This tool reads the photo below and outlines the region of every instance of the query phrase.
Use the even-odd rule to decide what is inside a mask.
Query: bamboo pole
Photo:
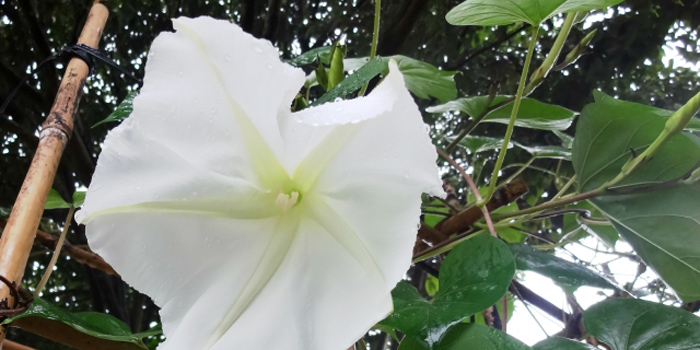
[[[73,116],[76,111],[84,84],[89,72],[89,67],[82,59],[72,58],[68,64],[53,105],[47,118],[42,126],[39,143],[35,154],[0,240],[0,274],[20,286],[25,267],[43,211],[47,195],[52,186],[59,162],[64,149],[72,133],[73,123]],[[108,14],[107,8],[95,0],[86,21],[77,43],[97,48]],[[0,283],[0,301],[6,300],[11,308],[15,301],[6,285]],[[5,336],[4,329],[0,326],[0,350]]]

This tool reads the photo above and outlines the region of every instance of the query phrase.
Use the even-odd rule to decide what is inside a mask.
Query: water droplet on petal
[[[216,114],[217,112],[217,110],[215,109],[211,109],[210,112],[210,114]]]
[[[184,74],[184,72],[183,71],[179,71],[178,74],[179,76],[183,76]]]
[[[334,102],[339,102],[344,100],[340,97],[336,97],[334,100]]]
[[[261,54],[263,53],[263,49],[259,46],[255,45],[253,47],[253,51],[256,53]]]
[[[274,70],[274,68],[271,64],[267,64],[266,67],[268,70]]]
[[[229,62],[231,59],[230,55],[226,54],[224,57],[225,61]]]

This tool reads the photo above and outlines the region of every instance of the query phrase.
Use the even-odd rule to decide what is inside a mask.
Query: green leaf
[[[434,297],[438,291],[439,289],[439,279],[430,274],[427,274],[425,282],[425,290],[428,294],[429,296]]]
[[[497,329],[483,325],[462,323],[454,326],[449,329],[440,340],[439,344],[433,350],[530,350],[531,348],[516,339]]]
[[[523,149],[529,153],[536,158],[545,158],[556,159],[571,160],[571,151],[562,146],[550,145],[543,145],[527,146],[517,142],[513,142],[514,144]]]
[[[496,150],[500,149],[504,139],[495,138],[484,136],[477,136],[467,135],[457,144],[467,149],[473,153],[478,153],[486,151]],[[513,147],[513,143],[512,142],[507,145],[509,149]],[[449,137],[448,140],[453,141],[456,137]]]
[[[560,106],[543,103],[531,98],[523,98],[518,113],[518,118],[515,123],[516,126],[536,129],[551,130],[565,130],[569,128],[577,113]],[[446,112],[457,111],[465,113],[473,118],[480,116],[487,109],[488,96],[476,96],[457,99],[444,104],[427,108],[426,111],[430,113],[442,113]],[[513,103],[511,102],[492,111],[484,118],[483,122],[491,122],[504,124],[508,124],[510,119],[510,115],[512,111]],[[489,106],[495,106],[508,100],[511,97],[502,95],[494,98]]]
[[[554,134],[561,139],[563,147],[570,150],[573,146],[574,137],[571,136],[562,131],[557,130],[553,130]]]
[[[71,314],[60,308],[50,304],[39,298],[35,298],[30,308],[24,313],[14,317],[6,319],[1,323],[4,325],[26,318],[37,318],[60,322],[79,332],[98,339],[128,343],[133,344],[133,349],[147,349],[141,340],[144,336],[153,334],[132,334],[128,326],[117,318],[107,314],[91,312],[84,312]]]
[[[494,304],[505,294],[515,272],[515,265],[512,255],[505,244],[496,238],[484,234],[475,236],[456,246],[443,262],[440,277],[440,288],[434,299],[430,302],[423,298],[413,286],[406,282],[400,282],[392,292],[394,303],[394,312],[381,323],[395,328],[408,335],[414,336],[433,344],[446,328],[477,312],[481,311]]]
[[[47,197],[46,203],[44,209],[63,209],[70,208],[71,204],[65,201],[61,196],[55,189],[51,189]]]
[[[101,121],[93,125],[92,128],[96,127],[104,123],[111,122],[120,121],[125,119],[132,113],[133,109],[133,101],[139,93],[138,89],[133,91],[130,91],[127,95],[118,106],[108,117]]]
[[[314,62],[319,57],[323,63],[329,63],[330,59],[331,46],[325,46],[310,50],[306,52],[287,61],[291,65],[298,67],[308,65]]]
[[[404,76],[407,88],[418,97],[424,99],[428,99],[432,96],[443,102],[456,98],[457,94],[456,84],[454,78],[456,71],[445,71],[425,62],[400,55],[388,57],[396,61],[400,70]]]
[[[584,324],[587,331],[610,346],[613,350],[698,349],[700,342],[700,318],[682,309],[646,301],[629,299],[611,299],[594,305],[584,312]]]
[[[510,227],[500,227],[496,229],[498,236],[504,239],[508,243],[518,243],[522,242],[527,238],[526,234],[520,231]]]
[[[86,191],[78,191],[74,192],[72,197],[73,201],[72,205],[77,208],[81,206],[84,202],[86,194]]]
[[[640,113],[650,113],[659,115],[668,118],[675,113],[675,111],[664,109],[637,103],[617,99],[602,92],[594,89],[593,94],[595,102],[599,103],[623,106],[631,112]],[[692,119],[686,126],[685,130],[700,130],[700,119],[696,117]]]
[[[674,289],[680,298],[687,302],[700,299],[700,223],[697,219],[697,209],[700,205],[700,183],[680,183],[670,188],[633,194],[598,197],[590,200],[611,222],[620,234],[631,245],[646,264],[653,268],[668,285]],[[608,99],[589,105],[584,109],[577,129],[572,158],[574,167],[580,180],[579,191],[594,189],[618,174],[623,164],[632,156],[630,150],[643,151],[663,130],[667,117],[657,110],[626,102]],[[681,133],[670,138],[650,161],[623,181],[620,185],[649,185],[678,178],[694,167],[700,159],[700,140],[692,134]]]
[[[515,258],[516,264],[518,270],[528,270],[533,271],[550,278],[557,283],[567,287],[571,287],[576,288],[585,285],[601,288],[615,289],[616,287],[604,278],[596,273],[579,264],[567,261],[547,252],[535,249],[523,244],[510,244],[509,246]]]
[[[537,26],[554,15],[561,13],[583,11],[588,11],[594,9],[600,9],[620,3],[623,0],[511,0],[507,1],[499,0],[468,0],[453,8],[446,16],[446,21],[453,25],[476,25],[483,26],[506,25],[518,22],[525,22]]]
[[[383,71],[387,64],[383,58],[377,57],[376,59],[367,63],[351,75],[346,78],[317,100],[310,105],[314,106],[335,100],[337,98],[342,98],[359,89],[366,83]]]
[[[444,71],[428,63],[420,61],[401,55],[384,57],[385,66],[384,73],[388,72],[388,60],[393,59],[397,62],[399,69],[404,76],[406,87],[419,98],[428,99],[432,96],[443,102],[453,99],[457,96],[456,84],[454,80],[455,71]],[[363,58],[352,58],[344,60],[344,67],[346,71],[350,71],[357,70],[370,60],[367,56]]]
[[[399,346],[398,350],[531,350],[531,348],[516,339],[497,329],[483,325],[467,323],[459,323],[446,330],[441,336],[440,340],[432,345],[413,336],[406,336]]]
[[[587,105],[582,112],[578,125],[573,147],[572,161],[579,180],[577,184],[579,191],[583,192],[597,188],[607,181],[618,175],[623,165],[636,154],[640,153],[656,139],[663,129],[667,119],[662,110],[646,108],[642,105],[616,100],[607,100]],[[643,168],[627,177],[620,185],[644,185],[671,180],[683,175],[700,160],[700,148],[690,134],[677,134],[661,147],[658,153]]]
[[[560,337],[553,336],[539,342],[532,347],[533,350],[597,350],[597,348],[587,344],[569,339]]]

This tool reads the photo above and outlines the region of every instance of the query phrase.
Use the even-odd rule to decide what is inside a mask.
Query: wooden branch
[[[0,241],[0,275],[20,285],[23,274],[39,222],[41,218],[48,193],[51,188],[63,151],[72,133],[73,116],[77,108],[84,84],[90,70],[85,62],[78,58],[72,58],[68,64],[52,107],[40,133],[40,141]],[[92,7],[77,43],[97,48],[108,14],[107,8],[96,0]],[[10,305],[15,304],[9,288],[3,284],[0,288],[0,302],[5,301]],[[0,347],[4,338],[4,331],[0,329]]]
[[[471,228],[471,225],[484,216],[480,208],[474,205],[454,215],[439,222],[435,227],[445,235],[450,235],[466,231]],[[518,178],[496,191],[491,199],[486,206],[489,212],[491,212],[503,206],[507,205],[526,193],[528,190],[527,186],[522,179]]]

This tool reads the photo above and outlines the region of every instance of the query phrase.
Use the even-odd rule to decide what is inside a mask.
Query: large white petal
[[[282,144],[277,124],[279,115],[288,115],[291,101],[303,82],[303,72],[280,62],[277,52],[268,41],[256,39],[229,22],[202,17],[197,19],[183,18],[173,21],[177,32],[160,34],[153,43],[147,62],[144,86],[134,102],[134,113],[107,136],[80,220],[110,208],[130,206],[138,203],[216,197],[224,197],[253,207],[259,192],[274,190],[286,173],[277,160]]]
[[[391,296],[381,283],[377,283],[377,275],[366,269],[366,262],[358,262],[347,252],[346,247],[336,240],[327,228],[307,217],[302,219],[297,235],[278,272],[240,318],[212,349],[221,350],[240,349],[327,350],[345,350],[358,339],[373,325],[391,311]]]
[[[150,296],[161,309],[160,314],[167,340],[159,349],[203,349],[212,339],[221,323],[239,298],[251,284],[251,278],[267,274],[265,268],[271,265],[262,260],[267,254],[286,250],[291,240],[274,240],[275,233],[281,233],[283,238],[294,237],[289,232],[277,230],[279,218],[252,220],[235,220],[223,218],[195,217],[170,214],[130,213],[125,214],[101,216],[88,222],[86,229],[92,233],[89,246],[103,257],[136,289]],[[270,243],[287,245],[270,247]]]
[[[392,60],[388,76],[369,96],[336,104],[327,104],[294,114],[298,122],[289,122],[283,132],[286,144],[294,144],[295,151],[304,153],[291,155],[284,160],[287,167],[297,166],[294,177],[305,173],[304,179],[311,179],[312,183],[306,185],[342,218],[364,244],[384,275],[388,292],[400,280],[409,266],[420,214],[421,193],[426,192],[442,196],[441,182],[435,162],[437,156],[417,107],[404,84],[403,77]],[[329,116],[325,121],[318,119],[324,115]]]

